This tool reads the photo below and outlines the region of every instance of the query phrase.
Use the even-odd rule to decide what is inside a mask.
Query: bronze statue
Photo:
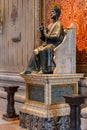
[[[54,67],[55,67],[55,63],[53,62],[54,48],[60,44],[63,40],[64,36],[64,32],[62,24],[58,19],[61,13],[61,11],[59,7],[55,6],[51,11],[51,18],[53,21],[53,22],[49,24],[48,29],[47,27],[45,31],[42,23],[42,26],[41,24],[40,31],[41,37],[40,37],[43,42],[43,44],[34,50],[32,56],[26,69],[24,72],[24,74],[29,74],[34,72],[37,73],[49,74],[53,73]]]

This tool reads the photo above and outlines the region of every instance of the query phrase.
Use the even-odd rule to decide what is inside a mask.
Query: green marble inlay
[[[29,88],[28,92],[29,90],[29,96],[28,94],[29,98],[28,96],[29,100],[31,100],[40,102],[44,102],[44,86],[36,85],[30,85],[29,83]]]
[[[69,94],[73,94],[74,92],[74,87],[72,86],[52,86],[52,103],[59,102],[64,102],[65,100],[63,97],[64,95]]]

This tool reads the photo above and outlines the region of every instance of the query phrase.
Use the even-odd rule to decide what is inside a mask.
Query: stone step
[[[0,107],[0,111],[3,111],[4,114],[6,114],[7,106],[7,100],[3,98],[0,98],[0,104],[1,102]],[[15,101],[14,107],[17,114],[19,114],[22,106],[23,106],[23,103],[21,102],[17,102]]]
[[[25,89],[22,89],[25,87],[21,86],[23,87],[19,87],[18,91],[16,92],[14,96],[15,102],[15,108],[18,114],[22,106],[25,101]],[[0,100],[1,104],[0,107],[0,111],[3,111],[1,110],[6,111],[7,107],[7,92],[5,92],[3,87],[0,86]],[[21,91],[22,91],[22,92],[21,93]]]
[[[3,91],[4,91],[4,87],[9,86],[15,86],[11,84],[1,83],[0,84],[0,90]],[[23,86],[19,86],[18,91],[16,92],[21,93],[25,93],[25,88],[27,87]]]
[[[23,78],[21,78],[19,74],[9,73],[0,73],[0,101],[1,103],[0,108],[1,112],[2,110],[6,111],[6,109],[7,105],[6,107],[7,101],[7,94],[4,90],[4,87],[9,86],[19,86],[18,90],[15,94],[14,96],[15,100],[15,104],[17,112],[20,111],[21,107],[23,104],[25,100],[25,87],[26,89],[25,84],[25,80],[24,82]]]
[[[0,73],[0,83],[2,84],[4,84],[7,85],[5,84],[10,85],[14,85],[21,86],[25,86],[25,82],[23,78],[22,77],[21,78],[19,74],[9,73]]]
[[[25,86],[19,86],[18,90],[15,94],[15,101],[20,102],[24,102],[25,100]],[[4,87],[7,86],[12,86],[12,84],[10,84],[0,83],[0,98],[5,98],[6,100],[7,96],[7,94],[4,90]]]
[[[15,93],[15,94],[14,98],[16,102],[24,103],[25,99],[25,94],[23,94]],[[0,91],[0,98],[8,99],[7,98],[7,93],[3,91]]]

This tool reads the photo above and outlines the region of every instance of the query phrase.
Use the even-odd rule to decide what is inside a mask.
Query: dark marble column
[[[8,86],[4,87],[4,88],[7,93],[7,113],[3,115],[3,119],[10,121],[11,120],[17,120],[19,117],[20,116],[16,114],[14,104],[15,104],[14,97],[15,91],[16,93],[19,86]]]
[[[80,125],[81,125],[80,116],[81,109],[80,106],[82,104],[84,104],[84,99],[87,98],[87,96],[86,96],[75,94],[71,95],[66,95],[64,96],[65,100],[65,102],[69,104],[71,109],[70,114],[70,130],[81,130]]]

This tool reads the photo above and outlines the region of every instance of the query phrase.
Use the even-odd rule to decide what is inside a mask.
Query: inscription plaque
[[[28,88],[29,88],[28,92],[29,91],[28,95],[29,94],[28,96],[29,100],[37,101],[40,102],[44,102],[44,86],[40,85],[31,85],[30,83]]]
[[[65,100],[63,96],[67,94],[73,94],[74,92],[74,86],[71,85],[70,87],[70,85],[68,86],[69,85],[63,86],[60,85],[59,87],[58,85],[54,86],[52,84],[52,96],[51,94],[52,98],[52,103],[59,102],[64,102]]]

